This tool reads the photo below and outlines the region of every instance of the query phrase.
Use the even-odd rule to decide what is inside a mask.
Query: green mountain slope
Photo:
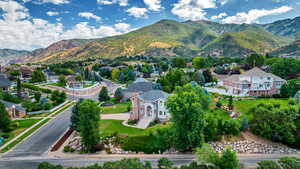
[[[298,40],[294,42],[293,43],[286,46],[280,48],[270,53],[271,56],[284,57],[293,57],[300,58],[300,40]]]
[[[294,41],[286,36],[278,36],[266,31],[267,27],[265,25],[247,24],[223,24],[207,21],[195,21],[179,22],[171,20],[163,20],[156,23],[140,29],[121,35],[99,39],[81,40],[83,43],[76,43],[68,41],[62,41],[54,44],[44,49],[37,54],[33,54],[30,61],[41,62],[58,62],[72,60],[78,60],[90,58],[112,58],[122,56],[131,56],[140,55],[158,57],[162,56],[167,57],[175,56],[190,57],[201,55],[208,56],[243,57],[253,52],[265,54]]]
[[[291,39],[288,39],[276,36],[266,31],[259,27],[254,28],[247,28],[246,30],[239,32],[233,32],[225,33],[218,38],[213,41],[209,43],[204,47],[202,51],[202,55],[209,56],[207,55],[214,56],[237,57],[246,56],[250,53],[257,53],[264,54],[270,52],[275,49],[289,43]]]

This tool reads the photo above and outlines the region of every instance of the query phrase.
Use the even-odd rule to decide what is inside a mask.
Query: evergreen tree
[[[231,111],[232,110],[234,109],[233,100],[233,96],[230,96],[229,99],[228,107]]]
[[[125,81],[125,76],[124,72],[121,72],[119,75],[118,80],[119,82],[124,83]]]
[[[131,69],[129,69],[128,72],[128,80],[130,81],[134,81],[135,80],[135,76],[136,76],[133,70]]]
[[[17,81],[17,92],[19,97],[21,97],[21,94],[22,86],[20,78],[18,78]]]
[[[4,131],[8,129],[9,129],[11,122],[11,120],[7,111],[6,110],[5,106],[1,101],[0,103],[0,129],[4,130]]]
[[[80,117],[79,106],[83,101],[83,99],[80,99],[72,109],[71,122],[70,128],[79,132],[79,123]]]
[[[83,100],[85,101],[81,102],[78,109],[79,113],[79,127],[80,135],[82,139],[82,142],[84,146],[84,150],[88,152],[92,152],[94,151],[94,147],[100,142],[100,137],[99,126],[101,110],[97,102],[90,100]]]
[[[41,98],[41,93],[40,92],[36,92],[34,93],[34,97],[37,103],[38,102],[39,102]]]
[[[222,153],[222,155],[219,162],[219,168],[230,169],[239,169],[239,161],[237,157],[235,152],[230,148],[226,148]]]
[[[99,94],[98,100],[102,102],[102,101],[106,101],[110,100],[110,98],[108,94],[108,91],[106,87],[102,87],[102,88]]]
[[[120,88],[118,88],[115,92],[114,96],[117,101],[118,101],[122,100],[123,96],[122,89]]]

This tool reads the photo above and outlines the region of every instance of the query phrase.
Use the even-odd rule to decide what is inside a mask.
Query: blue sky
[[[224,23],[235,23],[239,24],[246,23],[268,23],[276,20],[296,17],[300,15],[300,0],[0,0],[0,48],[22,49],[31,50],[42,47],[45,47],[55,42],[63,39],[82,38],[99,38],[121,34],[156,22],[162,19],[171,19],[179,21],[204,19]]]

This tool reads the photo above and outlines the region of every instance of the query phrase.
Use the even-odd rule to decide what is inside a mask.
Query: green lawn
[[[103,114],[112,114],[123,113],[128,112],[128,106],[131,106],[131,102],[125,102],[123,103],[119,103],[112,106],[103,106],[102,109],[103,110]]]
[[[129,127],[122,125],[122,121],[120,120],[101,120],[100,125],[100,129],[101,133],[105,135],[108,134],[112,134],[117,132],[118,134],[122,134],[130,136],[143,135],[145,135],[160,128],[168,127],[168,125],[164,125],[160,124],[150,128],[145,129],[141,129],[130,127]]]
[[[247,115],[247,114],[251,108],[256,106],[257,105],[261,103],[276,103],[281,105],[281,107],[286,107],[288,104],[288,99],[278,99],[272,98],[268,99],[266,98],[263,98],[259,99],[251,99],[236,101],[234,101],[234,111],[238,112],[242,112],[242,117],[246,116],[249,119],[247,120],[251,120],[253,118],[249,115]],[[221,100],[221,103],[224,105],[228,103],[228,100]]]
[[[19,123],[19,127],[10,132],[9,131],[10,137],[6,139],[5,138],[4,144],[12,139],[18,135],[23,132],[27,129],[29,128],[41,120],[42,119],[27,119],[25,120],[18,120],[14,121]]]

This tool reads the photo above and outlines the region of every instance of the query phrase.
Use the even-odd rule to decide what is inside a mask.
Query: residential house
[[[279,94],[281,86],[286,82],[285,80],[273,74],[265,72],[260,69],[256,67],[239,75],[232,75],[227,78],[223,79],[223,84],[227,91],[227,93],[231,93],[232,95],[243,96],[259,96],[270,95]]]
[[[137,78],[133,83],[128,85],[127,89],[125,89],[121,92],[123,92],[123,101],[125,101],[129,99],[134,95],[132,94],[139,93],[143,93],[154,89],[154,84],[151,82],[143,78]]]
[[[23,118],[26,114],[26,109],[21,106],[21,105],[5,101],[0,100],[0,102],[2,102],[5,106],[8,113],[11,119]]]
[[[150,90],[150,91],[139,93],[138,92],[134,94],[131,98],[133,108],[131,113],[130,116],[130,120],[138,120],[137,127],[142,128],[147,128],[152,121],[157,120],[161,121],[162,122],[167,121],[170,117],[170,115],[165,105],[166,101],[166,99],[171,95],[161,90]]]
[[[5,92],[9,91],[12,84],[12,83],[9,79],[8,80],[4,74],[0,74],[0,90],[5,91]]]
[[[33,71],[33,69],[27,66],[21,66],[20,68],[20,72],[23,79],[27,79],[31,78]]]
[[[123,90],[124,99],[126,100],[130,99],[132,103],[133,108],[131,113],[130,116],[130,120],[136,120],[138,121],[137,126],[139,128],[144,128],[148,127],[151,122],[155,120],[157,120],[162,121],[160,122],[167,121],[169,118],[169,114],[165,106],[165,104],[166,100],[169,95],[169,94],[163,91],[155,89],[155,84],[143,78],[138,78],[133,83],[129,85],[127,89]]]
[[[44,72],[46,76],[47,81],[48,83],[57,82],[59,78],[59,77],[60,76],[56,75],[57,74],[49,69],[45,70]]]

